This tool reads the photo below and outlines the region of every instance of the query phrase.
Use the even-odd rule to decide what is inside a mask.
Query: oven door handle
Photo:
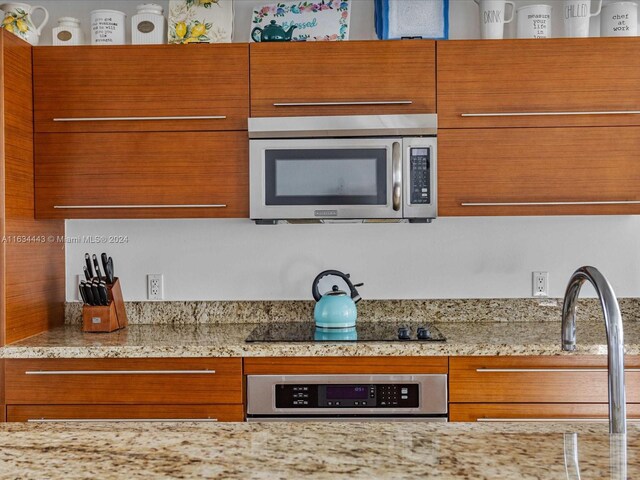
[[[392,145],[392,203],[394,211],[399,211],[401,206],[402,180],[402,151],[400,143],[396,141]]]

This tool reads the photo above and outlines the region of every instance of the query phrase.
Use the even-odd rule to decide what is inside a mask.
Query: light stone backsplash
[[[540,301],[536,299],[457,299],[453,300],[366,300],[358,303],[358,321],[401,321],[405,320],[431,322],[503,322],[526,321],[560,321],[563,301],[555,299]],[[258,323],[289,321],[293,322],[312,321],[314,301],[172,301],[168,302],[126,302],[129,324],[160,324],[177,325],[200,324]],[[580,320],[599,320],[602,316],[598,299],[580,299],[578,305]],[[624,321],[640,320],[640,300],[635,298],[619,299]],[[74,324],[82,322],[82,303],[68,302],[65,310],[66,324]]]

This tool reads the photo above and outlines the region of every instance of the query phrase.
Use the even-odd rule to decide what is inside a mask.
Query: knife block
[[[112,300],[107,306],[99,306],[83,305],[83,332],[111,332],[120,329],[118,322],[115,305]]]
[[[83,332],[112,332],[116,330],[124,328],[128,325],[128,321],[120,284],[119,279],[115,278],[113,284],[108,284],[107,288],[109,296],[109,304],[105,306],[99,306],[83,305]]]

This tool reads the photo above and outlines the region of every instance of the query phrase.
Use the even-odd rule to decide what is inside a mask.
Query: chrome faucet
[[[609,432],[626,434],[626,406],[624,372],[624,343],[622,318],[617,300],[611,286],[604,276],[596,268],[589,266],[579,268],[574,272],[570,279],[565,293],[562,316],[562,349],[566,351],[574,351],[576,347],[576,303],[582,285],[587,280],[593,285],[600,300],[606,329],[608,353],[608,388],[609,410]]]

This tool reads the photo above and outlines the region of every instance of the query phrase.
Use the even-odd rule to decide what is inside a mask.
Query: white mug
[[[601,18],[601,37],[630,36],[637,36],[638,32],[638,6],[635,2],[627,1],[613,2],[615,3],[606,4],[602,7]]]
[[[91,44],[98,45],[121,45],[125,44],[125,19],[126,15],[122,12],[114,10],[108,10],[100,9],[91,12]]]
[[[504,35],[504,24],[509,23],[514,19],[515,13],[515,6],[512,1],[504,0],[474,0],[479,6],[480,30],[482,39],[502,39]],[[506,5],[511,5],[511,15],[509,19],[506,19]]]
[[[566,37],[589,37],[589,32],[590,18],[600,14],[602,6],[602,0],[597,0],[598,6],[595,13],[591,13],[592,0],[564,0],[562,12]]]
[[[549,38],[551,33],[551,17],[552,9],[551,5],[542,4],[538,5],[530,5],[522,7],[517,10],[517,38]]]

